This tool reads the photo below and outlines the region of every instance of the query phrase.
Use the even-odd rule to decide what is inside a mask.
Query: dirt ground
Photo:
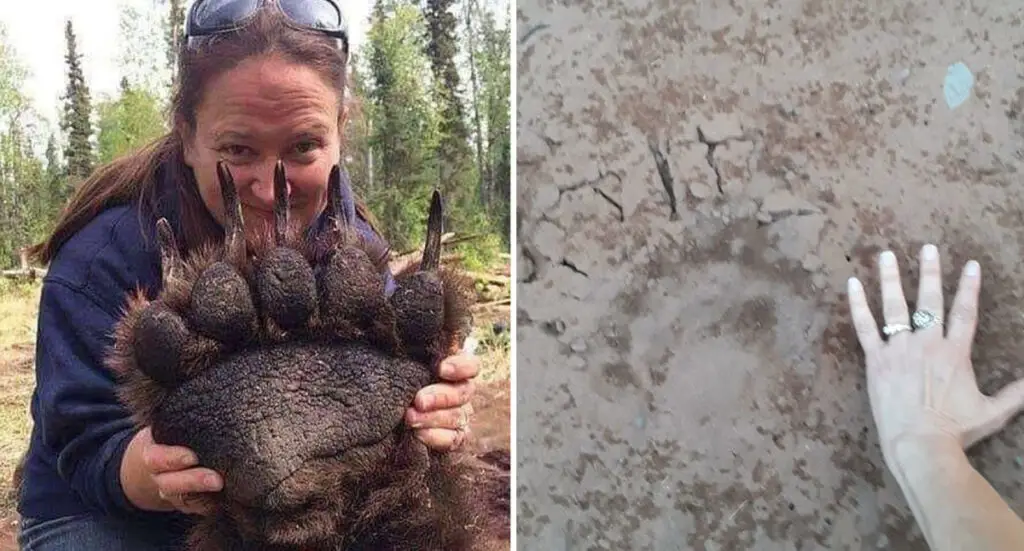
[[[518,532],[522,549],[755,550],[927,549],[894,480],[884,468],[864,388],[863,359],[849,322],[844,293],[846,278],[856,274],[877,295],[874,258],[885,247],[896,251],[916,296],[916,255],[923,242],[938,243],[944,262],[948,305],[959,270],[970,257],[982,262],[982,312],[974,356],[982,391],[992,392],[1024,374],[1024,233],[1024,13],[1019,2],[771,0],[755,2],[521,0],[518,4],[518,366]],[[1024,419],[1016,419],[1003,433],[971,450],[972,461],[1019,513],[1024,513]],[[965,102],[952,98],[967,87],[954,83],[947,103],[944,80],[957,62],[970,69],[974,83]]]
[[[13,470],[28,442],[31,428],[28,405],[34,385],[33,360],[36,318],[39,295],[39,286],[27,286],[14,289],[0,286],[0,551],[16,551],[18,517],[10,484]],[[510,313],[508,307],[487,308],[475,314],[476,336],[481,341],[476,353],[481,357],[482,369],[477,381],[477,391],[473,401],[474,412],[468,449],[483,452],[499,448],[509,449],[510,439]]]

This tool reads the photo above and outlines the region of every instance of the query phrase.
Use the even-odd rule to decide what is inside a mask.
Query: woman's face
[[[237,188],[247,232],[269,230],[273,224],[274,172],[276,161],[283,160],[286,171],[291,208],[290,218],[305,227],[316,217],[326,204],[328,178],[332,167],[339,162],[339,97],[312,69],[273,56],[250,59],[210,80],[198,110],[194,135],[186,139],[185,161],[194,171],[203,201],[215,218],[223,223],[223,207],[216,166],[221,158],[227,162]]]

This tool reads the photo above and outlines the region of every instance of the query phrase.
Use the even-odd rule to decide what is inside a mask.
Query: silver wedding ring
[[[918,310],[913,313],[911,320],[915,329],[926,329],[936,325],[942,325],[943,322],[940,316],[932,312],[925,310]]]
[[[892,336],[902,332],[911,331],[913,329],[910,325],[904,324],[888,324],[882,327],[882,332],[887,336]]]

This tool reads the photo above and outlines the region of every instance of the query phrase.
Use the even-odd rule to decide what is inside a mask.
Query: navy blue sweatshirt
[[[141,214],[138,203],[106,209],[73,236],[56,252],[43,283],[38,322],[36,354],[36,388],[30,404],[34,423],[18,509],[22,516],[44,520],[80,514],[108,515],[151,523],[155,528],[183,534],[189,520],[183,514],[142,512],[127,500],[119,480],[120,464],[127,445],[138,429],[115,395],[115,378],[102,362],[113,342],[112,334],[129,294],[142,287],[152,299],[160,290],[161,265],[155,237],[155,214]],[[177,227],[177,202],[164,200],[159,213]],[[358,228],[369,238],[380,239],[365,221],[357,219]],[[326,216],[320,216],[312,231],[322,231],[326,226]],[[161,196],[176,196],[165,182]],[[389,273],[388,292],[395,286]]]

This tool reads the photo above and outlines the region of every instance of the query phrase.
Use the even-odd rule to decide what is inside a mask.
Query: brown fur
[[[190,537],[190,551],[263,550],[267,551],[374,550],[488,550],[509,541],[509,460],[507,451],[480,458],[458,452],[439,453],[428,450],[398,418],[389,434],[380,441],[346,450],[342,454],[310,459],[276,485],[259,505],[232,500],[226,492],[204,498],[217,512],[201,520]],[[232,262],[224,247],[206,247],[164,269],[167,280],[161,295],[151,302],[140,293],[133,297],[116,331],[114,348],[108,362],[121,381],[119,395],[141,425],[160,424],[159,411],[179,394],[147,375],[138,364],[136,351],[151,344],[135,342],[139,321],[145,310],[160,304],[188,322],[194,284],[211,264],[227,259],[253,288],[261,259],[276,246],[268,235],[248,244],[241,262]],[[403,315],[388,302],[381,302],[373,324],[353,325],[318,307],[304,326],[289,333],[268,322],[265,314],[253,334],[231,346],[192,332],[182,346],[181,379],[189,379],[218,368],[235,353],[288,343],[324,343],[331,346],[353,341],[369,342],[389,357],[405,357],[405,346],[395,334],[394,318]],[[285,245],[299,251],[310,266],[323,266],[334,253],[353,247],[345,256],[367,268],[345,263],[345,274],[362,274],[338,289],[342,301],[376,285],[367,274],[380,279],[387,260],[386,251],[371,248],[353,232],[332,233],[327,243],[308,244],[291,231]],[[455,269],[441,268],[438,273],[443,291],[442,331],[425,348],[431,353],[425,361],[436,382],[439,361],[456,350],[466,335],[474,293],[472,279]],[[399,287],[418,284],[420,275],[415,266],[395,275]],[[225,396],[211,396],[210,400],[223,400]],[[276,409],[270,396],[269,409]]]

